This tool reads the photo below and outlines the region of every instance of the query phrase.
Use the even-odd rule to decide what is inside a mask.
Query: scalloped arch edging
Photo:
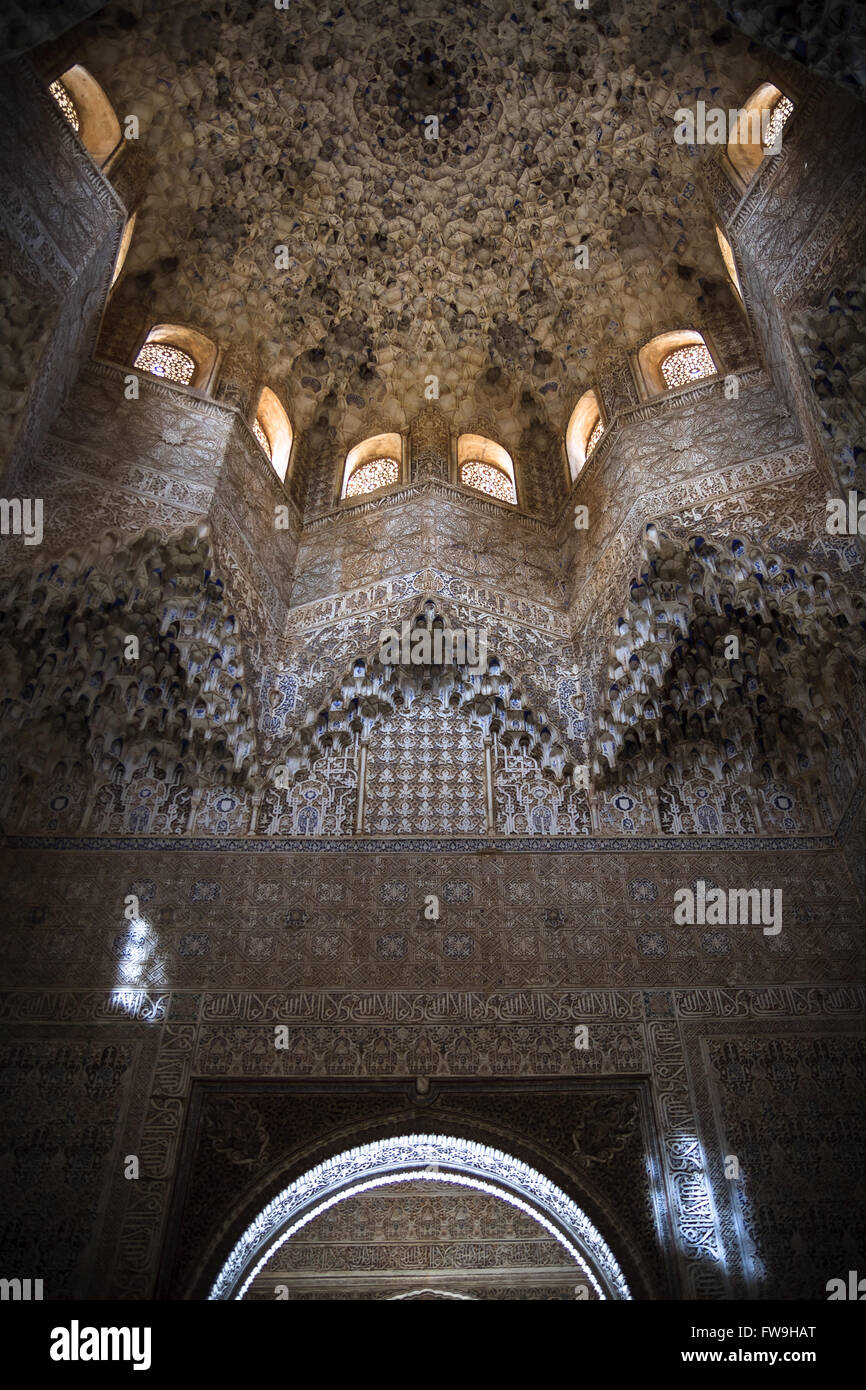
[[[341,1153],[310,1169],[271,1200],[249,1225],[224,1264],[208,1295],[209,1300],[242,1300],[253,1280],[276,1250],[295,1233],[332,1206],[362,1192],[411,1178],[468,1186],[504,1200],[535,1219],[565,1248],[601,1299],[631,1299],[630,1289],[612,1252],[590,1219],[562,1190],[536,1170],[498,1149],[452,1136],[414,1134],[383,1139]],[[589,1257],[607,1287],[602,1286],[585,1257]],[[440,1163],[452,1171],[439,1171]]]

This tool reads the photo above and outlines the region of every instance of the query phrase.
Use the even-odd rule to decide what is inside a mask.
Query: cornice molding
[[[368,500],[349,506],[341,504],[304,521],[304,533],[311,533],[346,516],[357,517],[395,507],[409,501],[430,496],[438,496],[452,503],[469,505],[472,510],[500,517],[516,517],[522,523],[540,532],[551,530],[551,523],[511,505],[482,497],[473,491],[440,479],[426,479],[399,485],[392,489],[372,496]]]
[[[592,835],[585,838],[545,836],[435,837],[419,835],[303,838],[194,836],[159,837],[133,836],[102,837],[7,836],[0,839],[0,850],[163,852],[238,853],[381,854],[407,851],[432,854],[457,853],[611,853],[615,854],[656,852],[701,853],[741,852],[745,850],[793,853],[840,850],[842,846],[837,834],[822,836],[633,837]]]

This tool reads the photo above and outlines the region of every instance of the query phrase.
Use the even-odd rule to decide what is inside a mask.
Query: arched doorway
[[[596,1227],[566,1193],[537,1170],[502,1151],[455,1136],[410,1134],[382,1139],[343,1152],[313,1167],[283,1190],[256,1217],[233,1248],[208,1294],[211,1300],[243,1299],[259,1273],[285,1243],[329,1209],[365,1193],[413,1180],[469,1189],[508,1203],[543,1228],[575,1264],[575,1285],[585,1285],[588,1297],[596,1299],[628,1299],[632,1296],[618,1262]]]

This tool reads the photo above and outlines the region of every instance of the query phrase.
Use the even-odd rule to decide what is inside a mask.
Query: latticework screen
[[[181,384],[189,384],[195,372],[195,363],[192,357],[181,349],[167,344],[153,343],[145,343],[135,359],[134,365],[154,375],[166,378]]]
[[[706,347],[702,343],[676,349],[661,362],[661,372],[669,389],[685,385],[695,380],[714,375],[717,370]]]
[[[461,466],[460,474],[461,482],[466,485],[502,501],[514,504],[516,500],[514,485],[509,476],[502,470],[490,464],[478,461],[468,461]]]
[[[358,496],[397,483],[399,475],[399,466],[397,460],[387,457],[381,457],[366,461],[357,467],[350,477],[346,489],[346,496]]]

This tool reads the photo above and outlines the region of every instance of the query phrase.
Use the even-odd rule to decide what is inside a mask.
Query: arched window
[[[75,65],[63,72],[49,87],[50,94],[92,158],[100,167],[104,166],[121,141],[121,129],[115,113],[102,88],[84,67]]]
[[[345,498],[361,496],[399,483],[402,454],[402,442],[400,434],[394,432],[371,437],[353,448],[346,457],[341,495]]]
[[[695,330],[676,330],[657,336],[644,346],[638,354],[638,363],[647,393],[652,395],[686,386],[700,379],[716,375],[719,369],[702,335]]]
[[[199,389],[205,389],[211,377],[217,354],[216,344],[195,330],[178,325],[160,324],[151,328],[132,365],[150,374]]]
[[[732,248],[729,242],[720,227],[716,226],[716,233],[719,246],[731,282],[739,298],[743,300],[742,289]]]
[[[266,386],[260,394],[256,417],[252,427],[255,435],[270,460],[273,467],[281,481],[285,479],[291,451],[293,432],[287,413],[273,391]]]
[[[601,416],[598,398],[594,389],[590,389],[581,396],[572,413],[566,432],[566,452],[568,460],[571,482],[575,480],[604,432],[605,426]]]
[[[461,484],[511,505],[517,505],[516,483],[512,459],[504,448],[491,440],[477,434],[462,434],[458,440],[458,477]]]
[[[744,184],[748,184],[767,155],[778,153],[781,148],[779,138],[794,109],[792,102],[773,84],[764,83],[755,91],[741,110],[729,135],[727,154],[730,163]]]
[[[131,242],[137,215],[135,211],[127,221],[122,236],[112,276],[111,287],[115,285],[122,271]]]

